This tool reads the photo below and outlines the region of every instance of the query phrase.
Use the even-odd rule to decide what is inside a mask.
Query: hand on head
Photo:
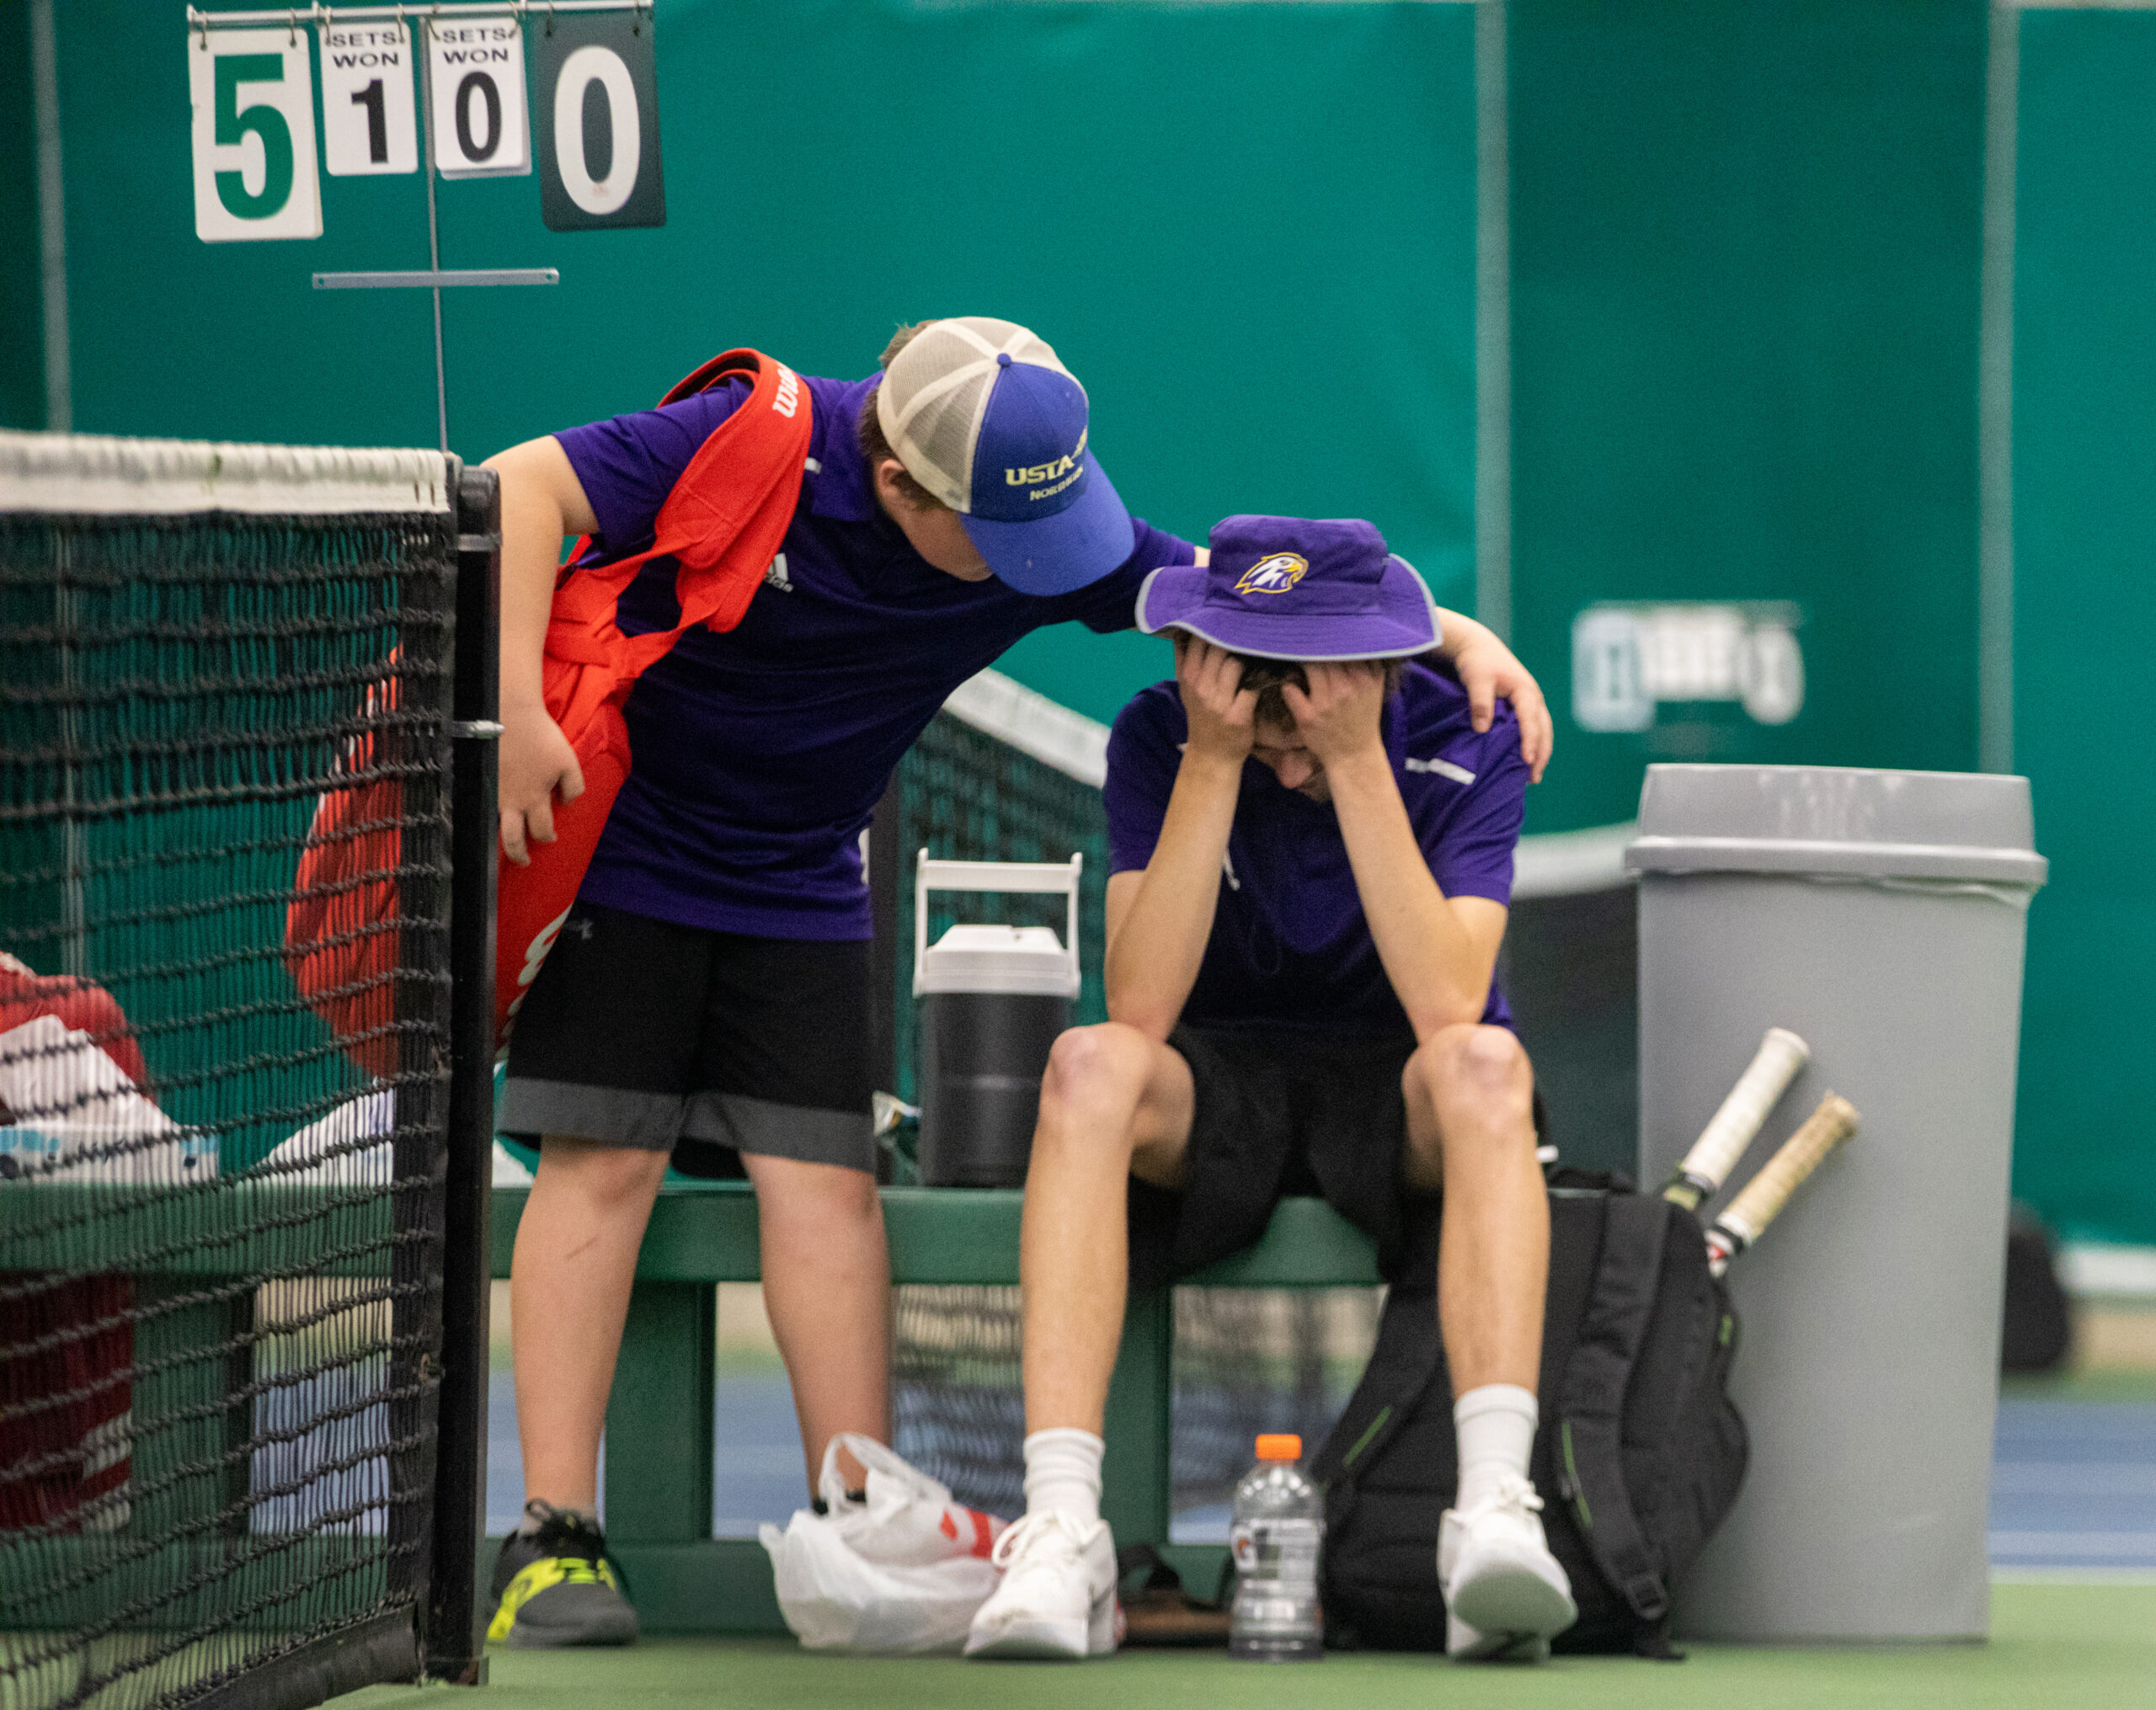
[[[1257,692],[1241,689],[1242,663],[1235,656],[1180,629],[1173,633],[1178,687],[1187,721],[1187,752],[1239,764],[1250,754],[1253,738]]]
[[[1303,669],[1309,685],[1307,692],[1291,682],[1283,685],[1282,693],[1305,746],[1322,764],[1335,764],[1367,749],[1382,748],[1380,716],[1385,699],[1384,666],[1374,661],[1306,663]]]

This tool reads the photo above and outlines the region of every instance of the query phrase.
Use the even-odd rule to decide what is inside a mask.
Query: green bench
[[[660,1195],[643,1244],[607,1419],[606,1507],[608,1541],[627,1574],[643,1622],[654,1633],[741,1633],[781,1629],[766,1555],[756,1541],[710,1537],[714,1408],[719,1398],[715,1361],[716,1284],[759,1280],[757,1210],[746,1183],[671,1186]],[[1167,1289],[1133,1294],[1107,1404],[1103,1509],[1119,1542],[1153,1542],[1197,1585],[1214,1584],[1223,1552],[1219,1547],[1169,1547],[1172,1312]],[[1020,1191],[885,1188],[883,1196],[894,1281],[899,1283],[1012,1285],[1018,1280]],[[1293,1197],[1279,1206],[1263,1239],[1252,1247],[1189,1281],[1211,1286],[1313,1287],[1374,1285],[1379,1280],[1368,1241],[1321,1201]],[[494,1191],[492,1246],[494,1276],[506,1278],[526,1190]]]

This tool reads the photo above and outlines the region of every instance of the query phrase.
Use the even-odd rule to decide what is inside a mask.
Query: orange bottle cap
[[[1256,1454],[1258,1460],[1270,1462],[1277,1461],[1296,1462],[1302,1457],[1302,1443],[1299,1435],[1290,1433],[1262,1434],[1256,1438]]]

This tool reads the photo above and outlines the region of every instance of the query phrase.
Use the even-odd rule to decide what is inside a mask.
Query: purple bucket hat
[[[1236,515],[1222,519],[1210,532],[1209,564],[1164,566],[1151,572],[1140,589],[1136,610],[1138,628],[1149,634],[1169,628],[1184,628],[1219,647],[1240,653],[1296,662],[1406,657],[1428,652],[1438,644],[1438,627],[1433,602],[1417,573],[1389,551],[1380,533],[1367,521]]]

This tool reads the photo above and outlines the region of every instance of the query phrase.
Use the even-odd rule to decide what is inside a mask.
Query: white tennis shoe
[[[1527,1479],[1508,1476],[1473,1510],[1447,1510],[1441,1519],[1437,1567],[1448,1610],[1448,1654],[1460,1659],[1534,1661],[1547,1659],[1550,1639],[1573,1624],[1577,1614],[1565,1569],[1549,1550],[1539,1515],[1543,1505]]]
[[[1003,1574],[1001,1583],[975,1614],[965,1645],[965,1655],[1073,1659],[1113,1653],[1123,1638],[1123,1620],[1118,1601],[1114,1549],[1110,1529],[1105,1521],[1082,1521],[1059,1510],[1027,1515],[1003,1532],[991,1558]]]

